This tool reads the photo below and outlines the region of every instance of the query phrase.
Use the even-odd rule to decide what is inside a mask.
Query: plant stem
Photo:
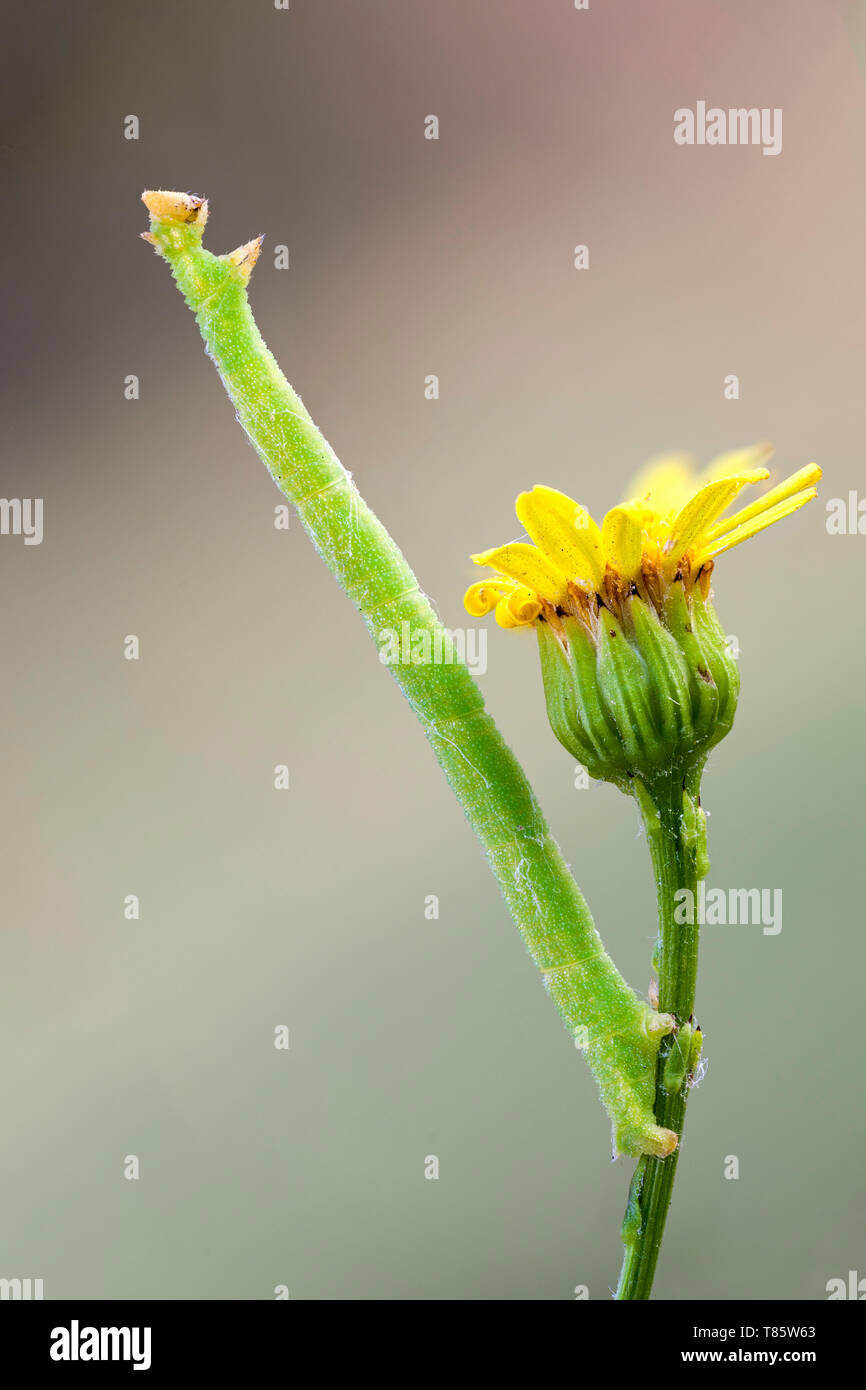
[[[659,1009],[674,1014],[678,1031],[662,1039],[657,1063],[655,1113],[658,1124],[675,1131],[681,1142],[689,1087],[700,1050],[700,1035],[693,1022],[698,957],[697,882],[706,873],[705,824],[699,796],[701,766],[689,770],[677,769],[654,783],[638,789],[638,799],[644,816],[657,889],[659,937],[654,959],[658,973]],[[682,1142],[667,1158],[641,1157],[635,1170],[622,1232],[625,1252],[616,1298],[620,1300],[649,1300],[670,1201]],[[684,913],[681,905],[689,900],[677,895],[683,889],[691,891],[691,913]],[[692,920],[679,921],[685,914]]]

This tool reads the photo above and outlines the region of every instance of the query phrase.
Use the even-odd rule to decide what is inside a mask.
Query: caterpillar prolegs
[[[596,990],[598,959],[597,955],[590,961],[574,962],[543,972],[546,989],[573,1032],[577,1046],[583,1050],[598,1083],[603,1102],[611,1118],[614,1154],[647,1154],[664,1158],[676,1148],[678,1138],[674,1132],[657,1124],[654,1113],[656,1062],[661,1038],[675,1030],[676,1021],[672,1014],[661,1014],[629,992],[614,1004],[608,997],[602,1007]]]

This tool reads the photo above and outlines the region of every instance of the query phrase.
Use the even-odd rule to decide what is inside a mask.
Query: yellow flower
[[[813,462],[732,515],[720,520],[743,488],[767,480],[771,446],[764,444],[720,455],[701,476],[694,474],[687,456],[665,456],[650,462],[635,481],[632,499],[608,511],[600,528],[581,505],[554,489],[539,485],[517,497],[516,513],[532,543],[518,541],[471,556],[475,563],[495,570],[495,576],[471,585],[464,598],[467,612],[478,617],[495,610],[497,621],[507,629],[567,615],[580,618],[590,627],[594,624],[599,598],[605,607],[619,614],[626,596],[639,595],[660,611],[672,582],[681,580],[688,593],[697,583],[706,598],[715,557],[792,513],[815,496],[822,470]]]

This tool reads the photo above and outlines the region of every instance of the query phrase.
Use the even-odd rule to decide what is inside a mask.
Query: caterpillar
[[[369,508],[263,342],[249,306],[246,289],[261,246],[261,237],[220,258],[202,248],[207,201],[182,192],[148,191],[142,197],[152,217],[146,239],[168,263],[244,429],[280,490],[297,508],[304,527],[324,561],[359,610],[374,641],[384,629],[406,620],[414,631],[427,631],[453,658],[436,665],[388,665],[413,710],[448,781],[486,853],[512,915],[550,995],[571,1032],[586,1029],[586,1055],[611,1120],[615,1152],[664,1156],[676,1146],[676,1133],[657,1124],[652,1108],[659,1039],[674,1029],[674,1016],[653,1011],[626,983],[602,945],[588,907],[551,834],[524,773],[484,707],[482,696],[398,547]]]

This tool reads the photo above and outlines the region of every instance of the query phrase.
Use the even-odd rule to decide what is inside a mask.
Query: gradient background
[[[0,1276],[43,1277],[46,1297],[270,1298],[281,1283],[298,1299],[569,1299],[580,1282],[601,1299],[616,1281],[630,1161],[609,1165],[609,1129],[592,1080],[550,1004],[430,751],[361,626],[295,522],[287,534],[272,528],[278,494],[241,433],[166,269],[140,240],[143,186],[188,188],[211,198],[207,245],[219,252],[266,231],[251,300],[268,343],[451,625],[462,625],[469,551],[516,536],[515,493],[542,480],[604,512],[647,456],[670,447],[713,453],[768,436],[784,474],[816,458],[826,470],[821,500],[717,567],[719,615],[740,643],[743,690],[736,727],[707,770],[712,886],[782,887],[785,925],[777,938],[750,926],[705,929],[699,1001],[710,1070],[692,1105],[657,1297],[823,1299],[828,1278],[866,1271],[863,1094],[863,537],[827,535],[823,501],[864,485],[864,8],[823,0],[627,3],[517,2],[293,0],[288,14],[262,3],[147,3],[35,4],[10,10],[2,146],[7,194],[3,495],[45,497],[43,546],[2,538],[3,867]],[[653,887],[633,805],[608,786],[581,791],[545,720],[534,639],[490,627],[485,697],[529,774],[620,969],[644,991],[654,931]],[[784,108],[784,149],[675,147],[673,110],[696,103]],[[290,765],[291,792],[273,791],[273,766]],[[572,269],[574,244],[590,245],[591,270]],[[126,633],[140,636],[141,662],[122,659]],[[123,920],[127,893],[141,895],[141,921]],[[124,401],[125,374],[141,377],[141,400]],[[726,373],[740,375],[741,400],[723,399]],[[277,243],[290,245],[291,270],[273,269]],[[424,400],[426,374],[440,375],[441,400]],[[272,1047],[278,1023],[292,1030],[288,1054]],[[439,142],[422,138],[427,113],[440,116]],[[140,1156],[141,1180],[123,1179],[128,1153]],[[441,898],[440,921],[423,918],[428,893]],[[440,1181],[423,1179],[428,1153],[440,1157]],[[142,122],[137,143],[122,136],[128,113]],[[739,1157],[740,1180],[724,1180],[726,1155]]]

